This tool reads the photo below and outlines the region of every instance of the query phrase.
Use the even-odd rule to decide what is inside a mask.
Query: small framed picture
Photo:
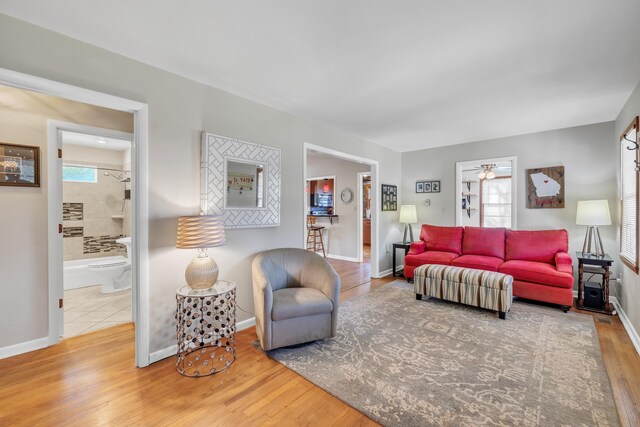
[[[0,186],[7,186],[40,187],[40,164],[39,147],[11,144],[0,142]]]
[[[424,191],[424,183],[422,182],[416,182],[416,193],[423,193]]]
[[[431,184],[431,192],[434,193],[439,193],[440,191],[440,181],[432,181]]]
[[[397,186],[392,185],[388,185],[382,184],[382,211],[393,211],[397,210]]]
[[[429,181],[423,183],[424,185],[424,192],[427,193],[431,193],[432,191],[432,183]]]

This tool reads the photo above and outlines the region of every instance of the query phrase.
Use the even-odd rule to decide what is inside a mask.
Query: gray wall
[[[615,255],[614,259],[619,268],[622,272],[622,278],[621,285],[616,287],[617,294],[623,309],[633,325],[636,331],[640,333],[640,277],[619,260],[619,232],[618,234],[617,248],[610,253]],[[620,150],[619,138],[634,117],[640,114],[640,83],[634,91],[616,119],[615,124],[615,133],[612,138],[615,145],[614,154],[619,160]],[[616,218],[620,218],[618,204],[616,204]],[[619,162],[616,162],[617,171],[616,176],[619,177]],[[618,178],[617,187],[617,195],[620,191],[620,183]]]
[[[175,308],[175,291],[184,281],[184,269],[195,255],[194,251],[175,249],[177,216],[199,213],[199,167],[200,133],[204,130],[282,149],[282,184],[281,227],[266,229],[232,230],[227,233],[227,245],[209,251],[221,268],[221,278],[236,281],[238,286],[237,302],[244,310],[253,311],[250,267],[253,256],[260,251],[277,247],[301,247],[304,239],[303,182],[303,141],[379,161],[381,183],[400,183],[400,154],[346,133],[334,130],[161,70],[0,14],[0,67],[9,69],[143,102],[149,105],[149,225],[150,321],[151,353],[175,344],[174,312]],[[35,274],[13,278],[14,294],[24,294],[33,303],[17,305],[10,295],[3,295],[0,313],[0,347],[47,336],[47,311],[46,210],[34,212],[27,216],[0,210],[0,224],[14,223],[15,229],[30,227],[32,222],[42,223],[39,234],[21,242],[6,256],[0,257],[0,272],[12,264],[20,263]],[[385,249],[386,243],[399,239],[400,231],[396,215],[380,215],[380,270],[390,269],[391,260]],[[252,316],[238,309],[239,321]],[[7,249],[3,238],[0,242],[0,252],[7,253]],[[45,173],[42,185],[47,185]]]
[[[332,225],[328,219],[322,218],[317,219],[318,224],[327,227],[325,235],[328,239],[325,243],[329,254],[343,257],[358,258],[358,221],[362,221],[362,216],[358,211],[357,189],[358,185],[357,173],[370,171],[370,166],[327,156],[309,154],[307,161],[307,178],[326,176],[335,176],[334,193],[334,199],[335,213],[340,216]],[[354,192],[354,200],[349,204],[343,203],[340,197],[342,190],[348,187]]]
[[[617,218],[614,214],[617,203],[616,180],[616,168],[619,160],[615,153],[614,122],[598,124],[438,148],[402,153],[402,166],[403,204],[417,204],[419,222],[440,225],[455,225],[455,211],[459,206],[459,198],[455,193],[455,162],[462,161],[511,156],[517,156],[517,170],[513,171],[517,178],[517,229],[568,229],[571,253],[581,250],[586,228],[575,224],[577,200],[607,199],[612,210],[614,225],[600,228],[606,252],[610,254],[617,254],[616,236],[617,228]],[[525,169],[561,165],[565,167],[565,209],[526,209],[526,186]],[[415,194],[415,181],[423,179],[441,179],[441,194]],[[426,207],[424,201],[431,198],[431,207]],[[574,264],[577,271],[577,262],[574,256]]]

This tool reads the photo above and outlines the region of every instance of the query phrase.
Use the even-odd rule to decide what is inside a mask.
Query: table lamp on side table
[[[417,213],[415,205],[401,205],[400,210],[400,215],[399,222],[405,224],[404,230],[403,243],[405,244],[413,242],[413,234],[411,226],[412,223],[417,223]],[[410,235],[410,240],[407,240],[407,227]]]
[[[225,244],[225,236],[224,221],[222,217],[218,216],[206,216],[184,216],[178,218],[177,242],[176,247],[182,249],[198,249],[198,254],[187,267],[185,273],[185,278],[188,285],[191,289],[198,290],[208,289],[214,286],[217,280],[219,272],[218,266],[212,258],[207,255],[206,249],[212,247],[220,246]]]
[[[611,220],[608,202],[607,200],[589,200],[587,201],[579,201],[577,207],[576,225],[588,225],[582,250],[583,254],[591,254],[599,257],[604,255],[604,250],[598,228],[598,226],[611,225]],[[591,251],[592,240],[595,248],[595,252]]]

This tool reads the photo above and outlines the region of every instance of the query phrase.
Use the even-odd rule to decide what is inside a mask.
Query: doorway
[[[6,69],[0,67],[0,84],[100,107],[131,113],[134,118],[134,133],[131,156],[134,173],[131,178],[131,186],[136,197],[131,200],[132,212],[132,255],[137,261],[132,262],[132,273],[133,281],[132,292],[134,301],[133,312],[135,323],[135,362],[138,367],[148,366],[150,362],[149,341],[148,231],[149,225],[148,202],[148,105],[143,103]],[[60,309],[62,294],[55,292],[54,283],[62,283],[63,277],[62,267],[63,253],[59,246],[61,238],[59,228],[62,223],[62,209],[55,206],[61,206],[62,190],[60,185],[48,185],[46,197],[48,201],[49,211],[47,217],[47,247],[48,257],[47,280],[49,284],[48,309],[48,340],[38,340],[32,345],[27,346],[25,351],[33,350],[57,343],[61,332]],[[56,123],[49,121],[47,128],[47,169],[46,178],[48,183],[62,182],[56,179],[61,172],[61,158],[58,162],[57,131]]]
[[[316,218],[316,226],[320,223],[326,236],[327,258],[340,274],[343,279],[343,288],[357,286],[371,279],[379,277],[378,243],[378,217],[376,211],[378,196],[375,191],[378,167],[377,161],[306,143],[303,152],[303,167],[305,179],[303,184],[304,200],[303,213],[304,234],[303,247],[306,247],[307,235],[307,217],[319,208],[312,208],[309,178],[333,178],[334,191],[331,197],[322,200],[332,200],[333,204],[330,209],[334,216],[330,218]],[[365,246],[363,242],[363,230],[364,226],[363,215],[364,210],[362,176],[369,176],[369,202],[370,244]],[[325,187],[315,184],[316,191]],[[317,201],[322,198],[313,196]]]
[[[371,180],[371,174],[367,173],[358,173],[358,194],[359,208],[358,210],[361,214],[361,234],[359,241],[362,248],[359,259],[360,262],[370,263],[371,255],[371,218],[372,214],[371,203],[371,193],[372,189]]]
[[[460,226],[516,228],[517,186],[517,160],[515,156],[511,157],[484,159],[456,163],[456,211],[456,225]]]
[[[112,130],[86,127],[78,125],[77,129],[84,127],[84,131],[59,131],[59,143],[62,147],[62,199],[63,221],[63,324],[62,339],[133,321],[132,276],[131,177],[132,173],[131,152],[132,134],[118,133],[118,139]]]

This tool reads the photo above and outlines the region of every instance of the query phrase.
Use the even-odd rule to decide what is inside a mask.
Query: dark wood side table
[[[578,295],[576,305],[578,309],[608,314],[613,314],[614,310],[613,305],[609,302],[610,276],[610,268],[613,262],[612,258],[606,254],[601,256],[597,256],[580,252],[576,252],[576,256],[578,260]],[[604,301],[604,310],[584,306],[584,283],[583,277],[584,273],[594,275],[602,275],[602,286]]]
[[[397,260],[396,253],[397,249],[404,249],[405,253],[405,257],[409,251],[411,243],[407,243],[397,242],[393,244],[393,249],[392,260],[393,264],[392,269],[392,276],[395,277],[399,275],[400,277],[404,277],[404,273],[398,273],[396,272]]]

